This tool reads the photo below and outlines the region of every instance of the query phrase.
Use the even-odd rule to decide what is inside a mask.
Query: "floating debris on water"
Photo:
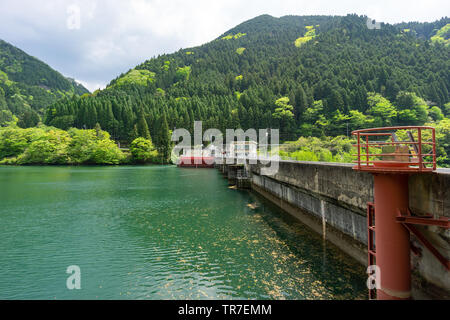
[[[255,202],[254,204],[249,204],[246,206],[253,210],[255,210],[259,207],[258,206]]]

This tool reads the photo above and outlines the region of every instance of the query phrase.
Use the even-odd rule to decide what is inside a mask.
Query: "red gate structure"
[[[435,219],[430,215],[418,217],[412,216],[409,207],[409,193],[408,180],[410,174],[430,174],[436,170],[436,154],[435,131],[433,127],[417,126],[393,127],[366,129],[351,132],[356,136],[357,142],[356,147],[357,151],[354,169],[359,171],[372,173],[374,177],[374,195],[375,203],[369,203],[367,208],[368,230],[368,260],[369,266],[377,265],[379,271],[378,278],[379,286],[376,291],[370,289],[369,294],[370,299],[376,298],[380,300],[405,299],[411,299],[410,233],[414,234],[417,239],[450,271],[450,262],[436,250],[431,244],[414,225],[432,225],[450,229],[450,218]]]
[[[214,164],[215,158],[210,156],[209,157],[203,156],[196,157],[192,156],[182,156],[179,161],[178,163],[178,167],[189,168],[214,168]]]

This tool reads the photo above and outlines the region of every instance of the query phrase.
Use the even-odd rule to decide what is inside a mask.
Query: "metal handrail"
[[[365,129],[353,131],[351,134],[357,137],[357,143],[353,146],[357,148],[356,160],[356,164],[355,169],[363,171],[391,171],[407,172],[415,171],[419,172],[436,170],[436,153],[435,128],[427,126],[400,126],[398,127],[392,127]],[[399,130],[407,130],[409,141],[399,141],[396,134]],[[383,137],[391,137],[391,141],[369,141],[370,137]],[[424,140],[423,132],[431,131],[431,139]],[[392,146],[394,151],[390,152],[383,149],[388,146]],[[374,148],[382,148],[381,153],[373,152]],[[431,145],[431,151],[425,151],[425,146],[429,149]],[[413,140],[416,135],[419,141]],[[432,157],[432,159],[425,159],[425,157]],[[372,159],[375,157],[379,159]]]

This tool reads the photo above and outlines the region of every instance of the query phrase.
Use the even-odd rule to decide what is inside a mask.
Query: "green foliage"
[[[300,161],[319,161],[318,157],[317,157],[315,152],[308,150],[299,150],[288,154],[284,154],[288,157],[295,160]],[[283,159],[284,155],[282,152],[282,157]]]
[[[434,121],[439,122],[437,121],[444,120],[445,118],[443,114],[442,111],[439,107],[435,106],[434,106],[429,110],[429,114],[433,120]]]
[[[241,47],[241,48],[236,49],[236,53],[240,55],[242,55],[246,49],[246,48]]]
[[[234,37],[235,39],[239,39],[247,35],[246,33],[239,33],[241,32],[237,33]]]
[[[69,164],[100,164],[105,165],[119,164],[123,160],[124,156],[115,143],[110,140],[110,136],[107,132],[103,131],[98,132],[97,130],[81,130],[73,128],[67,131],[71,138],[68,145]]]
[[[30,130],[19,130],[11,128],[0,128],[0,159],[11,157],[16,157],[23,153],[31,141]]]
[[[138,70],[134,69],[130,71],[127,74],[116,81],[114,85],[116,86],[133,85],[146,86],[150,83],[155,81],[154,76],[155,78],[155,73],[147,70]]]
[[[226,36],[222,37],[222,40],[224,40],[239,39],[247,35],[246,33],[242,33],[238,32],[240,33],[234,34],[236,35],[230,34]]]
[[[12,126],[12,125],[16,124],[18,120],[17,117],[14,116],[11,111],[7,110],[0,110],[0,127]]]
[[[450,23],[447,24],[439,30],[436,33],[431,39],[432,42],[437,43],[444,44],[445,46],[449,46],[450,44]]]
[[[445,104],[443,110],[444,114],[446,117],[450,117],[450,102],[449,102]]]
[[[379,94],[371,92],[368,95],[368,107],[369,105],[368,114],[374,118],[374,127],[392,126],[395,122],[396,117],[397,119],[397,112],[396,108],[392,105],[390,101]]]
[[[352,146],[356,141],[343,136],[339,136],[337,137],[324,137],[320,138],[310,137],[308,138],[302,137],[293,142],[287,142],[280,147],[280,156],[285,159],[291,159],[301,161],[311,161],[334,162],[352,162],[353,158],[352,154],[356,149]]]
[[[315,37],[316,35],[316,31],[313,26],[306,26],[307,31],[304,36],[307,37]]]
[[[437,158],[437,162],[439,166],[444,167],[450,168],[450,119],[447,118],[434,125],[436,130]]]
[[[171,134],[168,125],[167,119],[164,113],[161,119],[157,125],[157,129],[154,141],[158,154],[158,158],[160,163],[165,164],[170,162],[170,159],[172,148]]]
[[[112,141],[109,139],[98,139],[94,145],[92,152],[92,156],[90,160],[93,164],[108,165],[115,165],[120,164],[123,159],[124,159],[124,155],[117,146],[114,141]]]
[[[43,165],[58,164],[66,164],[68,160],[66,151],[67,145],[57,142],[59,141],[49,140],[53,137],[48,137],[48,140],[44,138],[40,140],[33,141],[26,149],[24,153],[20,155],[17,159],[17,164],[21,165],[28,164],[39,164]]]
[[[134,161],[138,163],[149,163],[156,162],[158,157],[158,152],[154,147],[151,141],[143,138],[137,138],[131,143],[130,148],[131,153]]]
[[[56,128],[41,126],[42,127],[25,129],[8,127],[6,128],[0,128],[0,159],[3,164],[36,165],[77,164],[119,164],[124,158],[124,156],[115,143],[111,141],[108,133],[104,131],[72,129],[68,132]]]
[[[176,74],[176,78],[178,82],[179,81],[189,80],[189,77],[191,73],[191,67],[189,66],[184,66],[186,67],[181,67],[177,68]]]
[[[316,136],[316,137],[325,135],[325,128],[329,125],[329,121],[325,118],[324,111],[323,100],[318,101],[314,101],[312,106],[305,111],[303,118],[306,121],[301,126],[299,133],[304,136]]]
[[[300,37],[295,40],[295,45],[296,47],[300,47],[304,44],[312,40],[314,38],[310,36],[303,36],[305,37]]]
[[[406,125],[421,125],[428,121],[428,117],[429,113],[428,111],[428,107],[425,101],[414,93],[410,92],[402,92],[397,95],[396,102],[398,106],[399,112],[399,123]]]
[[[28,110],[30,111],[26,111],[22,114],[17,123],[18,126],[22,128],[28,128],[38,126],[36,125],[40,122],[40,118],[38,114],[38,113],[33,110]]]
[[[143,110],[140,113],[137,125],[137,130],[139,137],[141,137],[148,140],[151,140],[150,133],[147,122],[145,118]]]
[[[276,107],[274,113],[271,115],[276,119],[278,119],[280,123],[279,127],[282,129],[281,133],[287,133],[291,130],[290,129],[294,123],[294,116],[293,111],[294,109],[292,105],[288,105],[290,101],[288,97],[283,97],[275,101],[275,105]]]
[[[166,93],[164,89],[160,88],[157,88],[156,91],[156,96],[163,97],[164,97]]]
[[[169,72],[170,68],[171,62],[169,61],[164,61],[164,65],[160,68],[167,72],[168,70]]]
[[[234,36],[232,35],[228,35],[223,37],[222,36],[222,40],[230,40],[234,38]]]
[[[315,124],[320,118],[323,114],[324,110],[323,102],[324,101],[320,100],[318,101],[314,101],[313,105],[305,111],[304,115],[304,119],[308,122],[312,124]]]
[[[314,38],[316,37],[316,31],[313,26],[306,26],[307,31],[304,35],[303,37],[300,37],[295,40],[295,45],[296,47],[300,47],[305,43],[309,42],[310,41]]]
[[[399,30],[408,30],[413,36],[418,37],[425,39],[431,39],[432,36],[436,35],[436,31],[442,28],[449,23],[449,18],[445,17],[433,22],[425,22],[421,23],[417,22],[413,22],[401,23],[396,25]]]
[[[0,82],[3,82],[7,87],[8,85],[8,87],[13,85],[15,83],[11,81],[10,81],[7,74],[4,72],[0,70]]]
[[[33,112],[42,115],[46,107],[51,104],[55,103],[58,99],[75,94],[80,95],[88,92],[88,90],[74,80],[63,76],[44,63],[6,42],[0,40],[0,110],[9,110],[14,116],[21,117],[27,112],[26,118]]]

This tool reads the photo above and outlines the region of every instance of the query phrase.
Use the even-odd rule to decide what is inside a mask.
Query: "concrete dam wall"
[[[261,176],[261,169],[265,166],[258,164],[245,164],[251,183],[251,188],[297,218],[363,264],[368,265],[367,254],[367,202],[374,202],[373,185],[373,178],[372,174],[355,171],[350,164],[285,161],[279,161],[279,171],[273,176]],[[415,299],[437,298],[442,299],[450,299],[450,273],[412,234],[411,241],[416,250],[414,255],[411,251],[412,281],[412,294]],[[441,216],[450,217],[450,174],[442,172],[409,176],[409,186],[410,208],[413,214],[421,215],[429,213],[436,217]],[[418,228],[443,256],[450,259],[450,230],[432,226],[419,226]],[[221,165],[222,172],[230,171],[227,165]]]

